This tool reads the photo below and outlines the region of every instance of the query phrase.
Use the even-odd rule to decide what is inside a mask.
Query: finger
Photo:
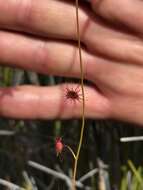
[[[109,97],[110,97],[112,102],[113,97],[116,97],[121,95],[122,94],[124,96],[132,96],[137,97],[142,96],[143,92],[142,84],[143,74],[143,69],[142,65],[138,65],[134,64],[135,65],[129,65],[125,63],[127,62],[117,62],[113,60],[107,60],[101,59],[103,60],[98,60],[98,64],[96,65],[96,69],[92,69],[92,71],[89,71],[94,73],[92,80],[92,81],[96,81],[96,83],[101,91]]]
[[[58,42],[42,40],[31,38],[28,37],[23,35],[0,31],[0,61],[1,65],[21,68],[27,70],[31,70],[39,73],[48,74],[52,74],[60,76],[67,76],[80,77],[80,67],[79,60],[78,51],[77,47],[71,44],[72,45],[62,42]],[[82,50],[82,54],[84,70],[87,72],[91,64],[93,68],[93,66],[92,62],[90,60],[94,58],[88,53],[86,51]]]
[[[34,33],[38,33],[41,35],[52,36],[61,38],[76,39],[76,26],[75,11],[75,7],[70,4],[67,4],[64,2],[53,0],[46,1],[46,0],[42,1],[42,3],[38,1],[27,0],[19,1],[13,1],[9,0],[10,2],[6,4],[0,1],[1,2],[0,7],[3,10],[0,13],[0,25],[4,28],[11,27],[17,28],[24,31],[26,30]],[[90,51],[95,51],[115,59],[121,59],[129,62],[133,61],[137,61],[142,62],[141,56],[142,52],[141,48],[142,44],[139,40],[137,40],[132,36],[124,34],[120,32],[116,32],[115,30],[105,26],[103,28],[103,24],[94,20],[89,16],[81,9],[79,9],[80,27],[81,34],[82,40],[86,45]],[[129,50],[127,56],[125,51]],[[13,16],[16,11],[17,15]],[[136,54],[140,54],[137,58]],[[29,22],[29,25],[24,23]],[[30,14],[32,16],[25,16]],[[9,15],[5,15],[6,12]],[[130,43],[130,37],[132,40]],[[60,16],[57,14],[61,14]],[[8,18],[8,25],[7,23]]]
[[[4,117],[16,118],[33,119],[43,119],[64,118],[64,119],[71,118],[76,118],[81,117],[82,109],[82,101],[77,101],[73,102],[66,98],[65,91],[65,85],[58,85],[60,86],[47,87],[43,87],[23,86],[19,87],[1,88],[0,91],[0,115]],[[85,104],[85,113],[86,117],[93,118],[104,118],[108,117],[110,107],[107,99],[100,94],[94,89],[89,87],[85,87],[85,95],[86,99]],[[68,88],[74,88],[78,87],[76,85],[68,84]]]
[[[143,101],[142,97],[132,96],[116,96],[116,98],[112,99],[111,108],[112,106],[112,114],[111,112],[112,118],[119,120],[128,122],[135,123],[139,125],[143,126],[143,119],[142,115],[143,115],[142,109]]]
[[[117,0],[91,0],[93,8],[97,14],[117,24],[117,22],[121,24],[125,25],[132,29],[132,30],[142,34],[143,32],[143,11],[142,13],[143,6],[143,2],[138,0],[137,1],[125,0],[115,1]]]
[[[85,45],[86,43],[87,50],[94,54],[100,53],[99,54],[103,57],[113,59],[117,61],[123,61],[129,63],[138,64],[142,64],[143,62],[143,56],[142,58],[143,50],[143,43],[142,38],[137,37],[132,34],[122,30],[122,31],[118,29],[113,27],[107,23],[103,22],[95,17],[91,17],[87,22],[86,28],[82,34],[81,33],[81,38],[84,43]]]
[[[123,61],[127,63],[142,64],[143,62],[142,53],[143,55],[143,45],[142,38],[138,36],[134,35],[134,33],[124,28],[117,27],[117,24],[113,25],[109,24],[110,23],[105,20],[101,19],[95,15],[94,14],[93,16],[91,12],[88,12],[88,16],[83,28],[82,27],[81,38],[82,42],[87,46],[88,51],[92,52],[93,54],[98,53],[106,58],[109,58],[114,59],[117,61]],[[98,1],[95,0],[95,6],[99,7],[98,6]],[[106,0],[101,1],[99,1],[99,5]],[[105,7],[105,11],[106,13],[106,9]],[[94,0],[93,3],[94,5]]]
[[[110,103],[111,112],[110,113],[111,117],[114,119],[125,121],[134,122],[138,124],[142,124],[143,122],[142,112],[143,96],[143,87],[142,83],[143,75],[143,69],[141,65],[129,65],[125,63],[116,62],[110,61],[103,61],[98,63],[98,65],[94,71],[93,69],[94,75],[94,79],[98,85],[98,87],[102,93],[107,96]],[[97,76],[96,70],[98,70],[98,74]]]
[[[32,0],[7,0],[7,3],[3,3],[3,0],[0,0],[0,28],[7,29],[13,29],[36,34],[39,34],[43,36],[62,38],[75,39],[76,37],[76,26],[75,7],[72,5],[66,2],[54,0],[36,0],[38,1]],[[80,23],[81,29],[87,17],[87,15],[80,8],[79,12],[80,16]]]
[[[8,32],[4,32],[0,31],[0,59],[1,65],[21,68],[27,70],[31,70],[40,73],[47,74],[51,74],[61,76],[71,76],[75,77],[80,78],[80,66],[79,61],[78,50],[76,46],[72,45],[62,42],[57,42],[41,40],[30,38],[26,36],[18,34],[13,34]],[[105,57],[100,57],[92,55],[86,51],[82,50],[82,56],[84,72],[84,76],[85,78],[94,82],[99,81],[102,76],[107,77],[107,73],[113,72],[115,73],[114,68],[110,69],[111,62],[116,68],[117,74],[118,72],[119,63],[111,59],[111,61]],[[135,59],[142,64],[142,55],[141,57],[142,48],[140,47],[139,51],[134,53],[130,58]],[[127,72],[131,69],[122,69],[121,73]],[[128,49],[127,53],[133,50]],[[112,73],[108,76],[112,77]],[[114,79],[111,80],[114,81]]]

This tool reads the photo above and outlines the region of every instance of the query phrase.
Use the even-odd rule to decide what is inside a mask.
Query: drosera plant
[[[79,14],[78,10],[79,8],[79,4],[78,0],[75,0],[76,14],[76,23],[77,35],[78,49],[80,68],[80,85],[79,85],[76,87],[66,87],[66,91],[65,95],[66,101],[70,101],[75,103],[80,102],[81,102],[82,106],[81,107],[82,118],[80,134],[79,140],[76,153],[74,152],[70,146],[66,145],[63,144],[62,139],[61,137],[57,138],[55,142],[55,149],[58,157],[62,152],[64,148],[66,148],[70,151],[74,159],[73,171],[72,182],[72,189],[75,190],[76,190],[76,183],[77,169],[80,152],[83,140],[85,124],[85,105],[84,80],[83,64],[82,59],[81,46],[80,33],[79,18]]]
[[[84,79],[83,64],[82,60],[81,45],[80,34],[79,17],[79,1],[77,0],[75,0],[76,12],[76,23],[77,31],[78,47],[79,52],[80,68],[80,73],[81,85],[82,101],[82,121],[80,135],[79,141],[76,154],[75,155],[74,163],[73,174],[73,190],[77,189],[76,188],[76,181],[77,169],[79,157],[82,144],[84,132],[85,124],[85,103],[84,86]]]
[[[81,99],[82,101],[82,95],[80,91],[79,84],[78,86],[74,88],[75,87],[69,87],[71,88],[67,87],[66,86],[66,91],[65,95],[66,99],[71,101],[72,102],[76,103],[78,100],[78,103]]]
[[[76,153],[73,151],[71,147],[62,143],[62,138],[58,138],[55,143],[55,147],[57,154],[57,155],[61,154],[63,149],[66,148],[70,151],[74,159],[73,171],[72,180],[72,189],[75,190],[76,190],[76,183],[77,169],[80,152],[82,144],[84,132],[85,124],[85,105],[84,80],[83,64],[82,59],[81,46],[80,33],[79,18],[79,14],[78,10],[79,8],[79,4],[78,0],[75,0],[76,14],[76,24],[77,32],[78,50],[80,66],[80,85],[74,88],[72,86],[71,88],[67,87],[66,86],[66,91],[65,95],[66,101],[71,101],[75,103],[79,102],[80,101],[82,105],[81,108],[82,118],[80,134],[79,140]]]
[[[77,148],[76,154],[69,146],[66,145],[65,147],[67,147],[72,154],[72,155],[74,159],[73,173],[72,180],[72,189],[75,190],[76,190],[76,182],[77,170],[78,162],[80,154],[80,152],[83,140],[85,124],[85,104],[84,81],[83,63],[82,60],[81,45],[80,34],[79,17],[79,4],[78,0],[75,0],[76,14],[76,19],[77,37],[79,54],[80,70],[80,81],[81,93],[79,87],[75,88],[66,88],[66,100],[69,101],[69,100],[74,102],[75,103],[81,100],[82,107],[81,105],[82,113],[82,118],[80,134],[79,141]]]

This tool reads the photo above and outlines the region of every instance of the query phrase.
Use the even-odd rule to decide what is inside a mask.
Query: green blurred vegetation
[[[67,150],[64,150],[60,158],[56,156],[54,144],[56,136],[62,136],[63,142],[71,147],[75,150],[79,139],[80,125],[80,120],[71,120],[61,121],[57,120],[49,121],[15,120],[0,118],[0,174],[0,178],[10,181],[21,186],[24,186],[30,190],[29,186],[25,182],[22,174],[24,170],[29,176],[33,177],[39,190],[54,189],[60,190],[67,189],[66,185],[60,180],[56,179],[51,176],[28,166],[27,161],[32,160],[54,170],[62,170],[65,174],[70,175],[73,162],[72,157]],[[143,135],[143,129],[140,128],[134,125],[113,121],[86,120],[86,126],[84,136],[84,141],[81,152],[78,170],[78,178],[79,178],[89,171],[97,167],[99,172],[94,175],[85,181],[84,184],[93,187],[90,189],[109,190],[139,190],[143,189],[143,158],[142,154],[143,148],[143,142],[135,142],[121,143],[119,138],[129,136],[139,136]],[[16,69],[0,68],[0,82],[2,87],[26,84],[49,86],[67,81],[66,79],[56,77],[39,75],[32,72],[28,72]],[[1,130],[12,131],[13,135],[2,135]],[[103,167],[99,166],[99,159],[102,161]],[[0,186],[0,189],[7,189],[4,187]],[[107,168],[103,166],[107,164]]]

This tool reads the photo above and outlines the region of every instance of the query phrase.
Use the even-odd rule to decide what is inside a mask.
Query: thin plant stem
[[[74,152],[70,147],[71,146],[65,145],[64,145],[71,153],[75,161],[76,157],[76,156]]]
[[[75,185],[76,183],[77,168],[79,157],[80,152],[82,144],[84,131],[85,125],[85,104],[84,87],[84,76],[83,65],[82,61],[81,46],[80,33],[79,18],[79,14],[78,10],[79,4],[78,0],[75,0],[76,6],[76,15],[77,31],[78,47],[79,51],[80,67],[80,73],[81,71],[80,75],[81,81],[82,99],[82,123],[81,127],[80,136],[79,142],[77,150],[76,157],[74,164],[73,175],[73,189],[76,189]]]

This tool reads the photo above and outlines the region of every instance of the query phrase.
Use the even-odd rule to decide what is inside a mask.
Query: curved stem
[[[64,145],[71,153],[74,159],[75,160],[76,160],[76,156],[74,152],[70,147],[71,146],[65,145]]]

